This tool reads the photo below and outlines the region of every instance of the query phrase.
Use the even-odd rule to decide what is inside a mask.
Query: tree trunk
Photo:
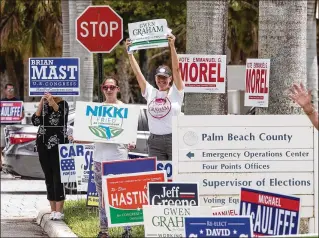
[[[93,101],[93,89],[94,73],[93,58],[93,54],[87,51],[87,49],[82,46],[76,39],[75,30],[75,25],[76,19],[88,6],[92,5],[91,0],[85,0],[77,1],[69,0],[69,26],[70,36],[69,34],[70,40],[70,55],[73,57],[79,57],[80,59],[80,96],[75,99],[78,101],[86,101],[90,102]]]
[[[71,56],[70,51],[71,50],[70,47],[70,21],[69,12],[70,8],[69,3],[70,0],[61,0],[62,20],[62,37],[63,41],[62,48],[62,57],[69,57]],[[64,98],[66,101],[71,102],[75,101],[75,97],[69,96],[68,97],[64,97]]]
[[[129,81],[130,77],[129,70],[129,64],[125,51],[124,45],[123,45],[120,52],[117,55],[117,65],[116,63],[117,76],[119,84],[121,97],[121,101],[122,101],[125,103],[129,103],[130,99],[130,90]]]
[[[289,89],[293,83],[306,83],[307,75],[306,60],[307,44],[306,40],[307,34],[307,1],[303,0],[297,1],[264,0],[259,0],[259,58],[271,58],[270,69],[269,102],[268,108],[257,108],[256,113],[260,115],[271,114],[301,114],[301,108],[288,97],[289,93]]]
[[[318,108],[318,67],[317,56],[316,33],[316,21],[315,14],[316,0],[308,0],[307,7],[307,88],[308,88],[312,91],[313,105],[314,105],[317,110]]]
[[[226,55],[227,45],[228,10],[228,0],[216,0],[212,1],[208,0],[195,0],[197,1],[187,0],[187,29],[186,50],[187,54],[199,54],[222,55]],[[185,107],[184,111],[185,115],[212,115],[227,114],[227,83],[226,86],[226,93],[220,94],[185,93]]]

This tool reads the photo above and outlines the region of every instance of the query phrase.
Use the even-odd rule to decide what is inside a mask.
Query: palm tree
[[[301,109],[288,98],[288,90],[293,83],[302,83],[306,84],[307,76],[306,58],[307,56],[307,0],[293,1],[259,0],[259,47],[258,54],[259,58],[271,58],[270,69],[269,102],[268,108],[258,108],[255,113],[260,114],[301,114]]]
[[[198,1],[187,0],[187,29],[186,50],[187,54],[197,54],[226,55],[227,45],[228,6],[228,0],[216,0],[212,1],[208,0],[196,0]],[[227,114],[227,93],[221,94],[207,94],[187,93],[185,96],[185,106],[184,111],[185,115],[210,115]],[[227,85],[226,87],[226,93],[227,91]]]
[[[316,0],[308,0],[307,9],[307,86],[312,92],[313,104],[317,109],[318,107],[318,69],[317,54],[316,31],[316,19],[315,14]]]
[[[91,0],[84,0],[78,1],[68,0],[69,8],[69,26],[70,48],[70,55],[73,57],[80,57],[80,96],[73,99],[75,100],[84,101],[89,101],[89,102],[93,100],[93,91],[94,73],[93,58],[93,54],[89,52],[76,40],[75,29],[76,18],[89,6],[91,5]]]
[[[17,56],[22,58],[24,66],[24,101],[28,101],[32,100],[28,96],[29,90],[28,57],[35,57],[56,56],[60,54],[62,42],[61,39],[61,20],[60,1],[45,1],[31,0],[27,1],[17,0],[5,0],[1,2],[1,15],[4,16],[1,20],[1,43],[7,53],[6,56],[10,57],[14,51],[16,57]],[[12,67],[13,62],[8,62],[7,67]]]

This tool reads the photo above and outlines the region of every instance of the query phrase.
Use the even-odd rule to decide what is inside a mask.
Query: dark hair
[[[5,85],[5,89],[9,88],[7,87],[10,86],[14,87],[14,85],[10,83],[8,83]]]
[[[118,80],[111,77],[105,77],[105,79],[103,81],[101,86],[103,86],[107,80],[113,80],[114,81],[116,86],[119,86],[118,81]]]

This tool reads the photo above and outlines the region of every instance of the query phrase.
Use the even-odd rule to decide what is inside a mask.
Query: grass
[[[81,200],[71,201],[66,201],[64,206],[65,222],[75,234],[79,237],[96,237],[99,232],[99,216],[97,208],[90,208],[86,206],[86,200],[82,199]],[[143,226],[132,226],[132,237],[144,237],[144,230]],[[109,228],[109,235],[112,237],[121,237],[121,235],[124,230],[120,226],[115,228]]]

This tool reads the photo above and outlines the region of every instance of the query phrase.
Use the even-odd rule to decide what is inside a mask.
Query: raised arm
[[[172,68],[173,80],[178,90],[180,91],[184,89],[184,84],[182,80],[181,73],[178,64],[178,58],[175,46],[175,39],[176,39],[174,35],[170,34],[169,36],[168,34],[168,40],[171,52]]]
[[[128,39],[126,39],[126,48],[128,55],[129,61],[135,76],[136,76],[136,78],[140,87],[142,94],[146,93],[145,92],[147,82],[143,74],[142,73],[140,68],[134,56],[134,54],[129,52],[128,49],[131,44],[132,44],[130,40]]]

